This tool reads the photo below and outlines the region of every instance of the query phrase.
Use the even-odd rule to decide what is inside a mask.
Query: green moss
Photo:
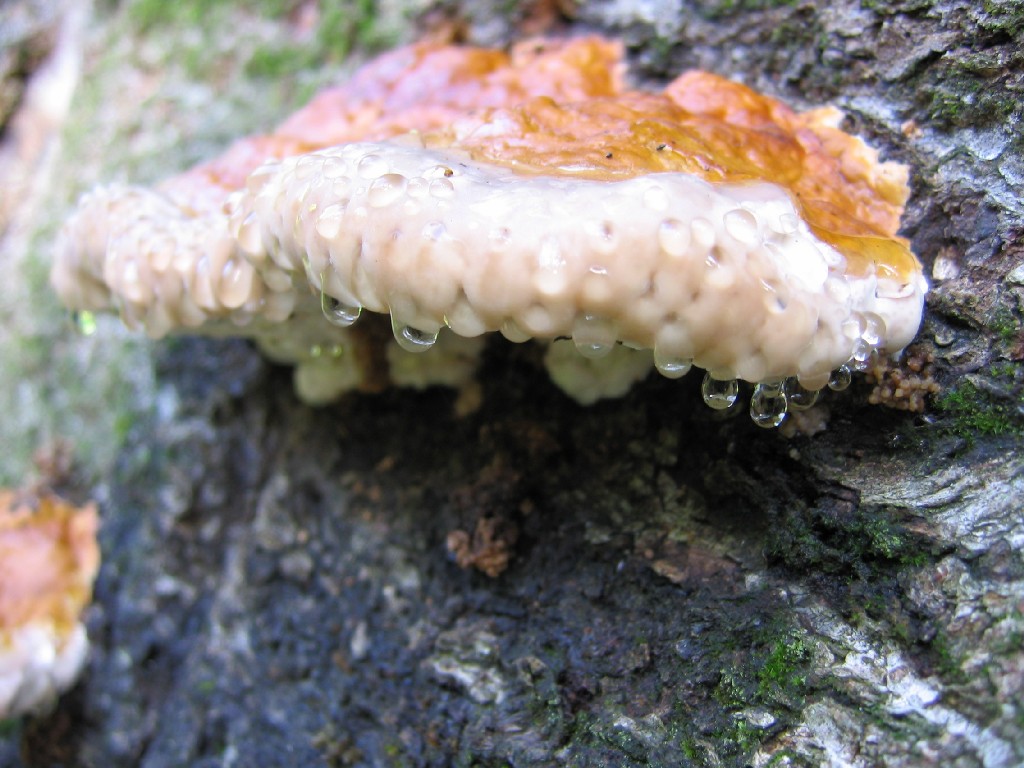
[[[1020,40],[1024,29],[1024,5],[1018,0],[984,0],[982,4],[983,13],[979,20],[980,26],[987,31]]]
[[[368,50],[379,50],[394,44],[397,31],[387,28],[379,22],[380,15],[377,0],[351,0],[335,5],[330,5],[324,8],[312,41],[286,42],[276,47],[269,46],[256,49],[246,65],[246,72],[250,77],[273,78],[297,73],[313,67],[339,63],[345,59],[353,48],[359,47]]]
[[[704,18],[715,20],[744,13],[769,10],[776,8],[794,6],[797,0],[712,0],[712,2],[700,3],[698,11]]]
[[[967,440],[970,445],[980,436],[1024,435],[1024,421],[1020,409],[1024,403],[1019,384],[1014,389],[1016,395],[1004,399],[988,391],[980,389],[973,381],[966,379],[939,395],[936,401],[936,408],[943,418],[939,424],[944,431]]]
[[[801,637],[793,636],[777,639],[772,645],[757,676],[758,683],[757,692],[759,696],[775,698],[779,696],[795,695],[806,683],[806,670],[810,655],[809,647]]]

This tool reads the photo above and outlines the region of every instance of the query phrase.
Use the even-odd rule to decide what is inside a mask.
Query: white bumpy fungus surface
[[[298,364],[298,391],[311,401],[324,402],[357,384],[360,375],[346,355],[350,329],[362,310],[390,314],[397,344],[411,353],[430,349],[444,327],[464,338],[498,330],[510,340],[571,338],[588,365],[566,367],[564,353],[549,353],[556,382],[582,403],[623,392],[648,364],[633,354],[611,354],[616,345],[653,352],[654,365],[666,376],[678,377],[695,365],[708,371],[704,396],[715,406],[717,392],[737,378],[767,386],[756,390],[752,410],[786,410],[787,395],[824,388],[837,369],[863,367],[877,351],[902,349],[918,328],[926,285],[918,274],[908,284],[877,276],[849,274],[844,256],[810,232],[785,189],[767,182],[711,184],[689,174],[668,172],[612,181],[523,174],[472,160],[463,152],[427,150],[412,143],[349,143],[261,166],[220,212],[196,213],[155,192],[134,188],[103,188],[86,199],[66,229],[53,281],[67,304],[87,311],[116,306],[126,323],[158,337],[179,326],[256,337],[273,358]],[[473,374],[472,352],[457,348],[458,376],[441,360],[416,375],[407,361],[392,365],[409,384],[454,383]],[[609,368],[609,384],[594,388],[594,372]]]
[[[27,713],[43,711],[53,703],[60,693],[71,687],[78,677],[87,659],[88,641],[83,624],[76,624],[67,635],[59,631],[53,626],[42,623],[34,623],[13,630],[0,648],[0,719]]]

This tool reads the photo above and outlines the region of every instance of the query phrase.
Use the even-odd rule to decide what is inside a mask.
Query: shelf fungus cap
[[[30,503],[9,491],[0,491],[0,719],[44,710],[75,682],[85,663],[88,645],[82,614],[91,599],[93,582],[98,569],[100,556],[96,538],[98,519],[94,504],[79,509],[53,496],[43,496]]]
[[[908,191],[904,166],[879,161],[876,152],[838,128],[839,112],[829,108],[797,113],[775,100],[708,73],[687,72],[657,94],[622,88],[620,47],[602,39],[519,46],[511,56],[481,49],[413,47],[372,65],[350,85],[324,94],[272,136],[243,141],[222,158],[172,180],[158,191],[111,187],[88,196],[67,228],[52,280],[66,303],[80,309],[120,308],[123,317],[157,336],[181,326],[221,332],[233,323],[281,358],[303,364],[318,335],[344,349],[355,343],[360,311],[388,314],[398,346],[412,352],[430,349],[443,329],[465,338],[498,331],[513,341],[571,339],[588,364],[580,366],[560,352],[546,356],[557,383],[583,402],[619,393],[651,363],[666,376],[678,377],[694,366],[706,369],[705,397],[740,378],[756,384],[754,399],[771,412],[756,421],[771,426],[846,366],[863,367],[879,351],[899,351],[917,334],[926,288],[919,263],[896,232]],[[609,387],[594,386],[603,365],[612,370]],[[260,165],[253,159],[262,152],[278,154]],[[609,354],[620,343],[632,353]]]

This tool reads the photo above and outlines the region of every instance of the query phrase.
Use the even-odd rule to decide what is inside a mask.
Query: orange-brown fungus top
[[[54,496],[45,496],[39,499],[35,509],[11,491],[0,491],[0,647],[6,642],[12,630],[34,622],[52,622],[59,632],[69,631],[91,598],[92,583],[99,565],[99,551],[96,539],[98,519],[94,504],[78,509]]]
[[[685,73],[658,94],[624,89],[621,82],[622,50],[619,44],[596,38],[566,41],[521,43],[509,54],[485,49],[419,44],[383,56],[359,71],[349,83],[323,92],[269,136],[242,140],[221,157],[169,183],[167,189],[196,201],[195,185],[235,190],[263,159],[297,154],[345,142],[388,139],[414,131],[428,147],[464,150],[474,159],[524,173],[565,174],[594,179],[617,179],[659,172],[687,172],[711,182],[769,181],[789,189],[813,232],[846,255],[850,274],[865,274],[873,264],[881,275],[905,280],[921,269],[904,239],[895,236],[908,191],[904,166],[878,162],[876,151],[835,127],[840,113],[827,108],[799,114],[774,99],[714,75],[697,71]]]

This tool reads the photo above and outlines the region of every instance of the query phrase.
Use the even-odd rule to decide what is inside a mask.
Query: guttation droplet
[[[660,374],[667,378],[674,379],[680,378],[688,373],[692,367],[692,359],[665,354],[655,347],[654,354],[654,359],[655,365]]]
[[[827,386],[834,391],[843,391],[850,385],[852,378],[850,368],[845,365],[841,365],[837,370],[832,373]]]
[[[349,305],[331,296],[325,292],[321,292],[321,306],[323,314],[326,320],[332,324],[339,327],[349,327],[359,319],[363,307]]]
[[[75,327],[80,334],[87,337],[95,334],[98,327],[94,313],[87,311],[80,311],[73,313],[72,318]]]
[[[739,388],[738,383],[735,379],[727,380],[720,380],[712,378],[711,374],[707,372],[702,383],[702,395],[705,403],[710,407],[716,410],[725,410],[731,407],[737,400]]]
[[[309,353],[310,357],[314,359],[329,358],[338,359],[344,354],[344,348],[338,344],[332,344],[324,345],[313,343],[310,348]]]
[[[750,403],[750,416],[756,425],[763,428],[773,428],[779,426],[786,417],[788,405],[782,381],[767,383],[763,382],[756,385]]]
[[[792,377],[786,380],[784,390],[787,396],[788,408],[791,411],[800,411],[810,409],[817,401],[819,396],[820,390],[811,390],[806,388],[801,385],[796,377]]]
[[[616,331],[613,323],[599,316],[586,314],[575,320],[572,338],[577,350],[582,356],[593,359],[604,357],[609,354],[616,344]]]
[[[420,353],[427,351],[436,343],[439,331],[429,332],[423,331],[401,323],[392,316],[392,324],[394,336],[400,347],[409,352]]]

